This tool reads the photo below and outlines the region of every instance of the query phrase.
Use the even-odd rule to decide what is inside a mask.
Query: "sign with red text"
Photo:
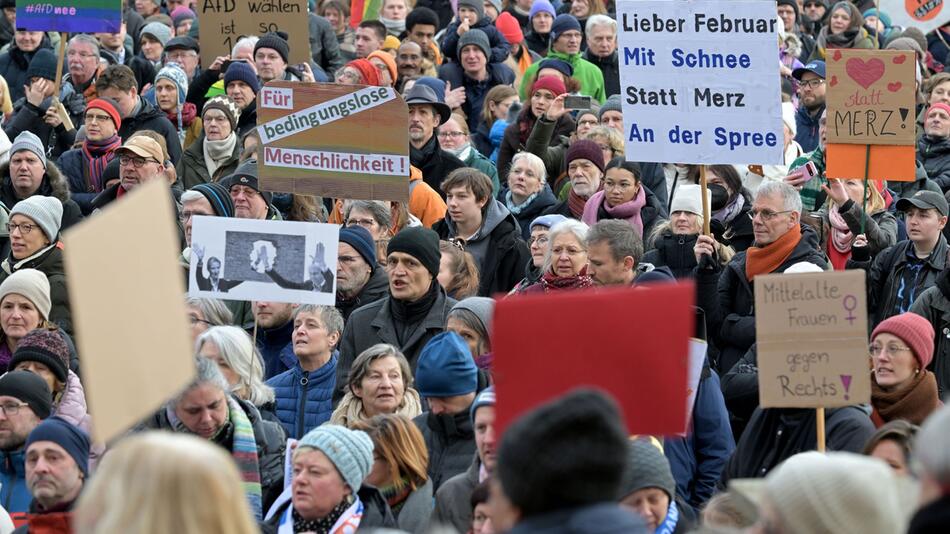
[[[916,60],[914,52],[891,50],[864,50],[836,49],[829,51],[826,64],[827,144],[838,143],[872,145],[916,145],[915,111],[916,95]]]
[[[760,405],[764,407],[832,407],[858,404],[870,402],[870,383],[864,270],[848,270],[817,273],[760,275],[754,279],[757,356]]]
[[[261,141],[258,151],[258,167],[261,187],[266,190],[340,198],[375,200],[407,201],[409,194],[409,170],[408,108],[401,96],[390,87],[348,85],[278,81],[267,83],[258,94],[258,131]]]

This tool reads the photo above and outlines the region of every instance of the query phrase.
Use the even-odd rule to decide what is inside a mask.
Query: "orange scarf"
[[[746,277],[751,282],[756,275],[772,273],[788,259],[801,239],[801,231],[800,226],[796,225],[777,240],[763,247],[750,247],[746,252]]]

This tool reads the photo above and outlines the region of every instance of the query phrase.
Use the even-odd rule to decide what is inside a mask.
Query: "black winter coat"
[[[61,201],[63,205],[63,213],[60,231],[66,230],[83,219],[79,205],[72,200],[67,180],[60,170],[52,161],[48,161],[45,175],[38,188],[31,196],[36,195],[54,197]],[[8,209],[12,209],[22,199],[18,197],[13,187],[9,172],[10,162],[0,164],[0,174],[3,178],[0,187],[0,200]]]
[[[731,425],[735,436],[741,436],[745,427],[759,403],[758,373],[757,362],[757,345],[753,344],[746,353],[721,379],[721,387],[723,395],[730,417]]]
[[[422,171],[424,182],[437,192],[445,200],[445,193],[441,190],[440,185],[445,178],[453,171],[466,166],[459,158],[441,149],[434,133],[427,143],[419,150],[410,145],[410,163]]]
[[[945,269],[937,275],[934,286],[927,288],[911,306],[910,311],[926,318],[933,326],[935,334],[933,359],[927,369],[934,373],[937,381],[938,391],[941,398],[950,390],[950,270]]]
[[[350,315],[358,308],[380,300],[388,295],[388,277],[385,270],[377,265],[366,284],[358,295],[352,299],[342,301],[338,293],[335,307],[340,311],[343,317],[344,321],[348,320]]]
[[[6,52],[0,55],[0,75],[7,83],[11,100],[11,102],[16,102],[25,96],[24,90],[24,86],[28,84],[27,71],[30,62],[35,52],[25,52],[19,49],[14,41]],[[51,49],[51,43],[48,36],[44,35],[37,50],[44,48]]]
[[[309,32],[309,43],[312,61],[322,69],[332,81],[335,71],[343,66],[345,62],[341,54],[335,32],[328,20],[311,12],[308,20]]]
[[[924,135],[917,141],[917,147],[916,158],[923,166],[927,174],[928,178],[936,182],[943,192],[947,192],[950,187],[950,138],[932,138],[928,135]]]
[[[531,229],[530,226],[534,219],[540,216],[547,210],[554,206],[558,201],[548,184],[544,185],[538,196],[533,199],[529,205],[525,207],[517,214],[513,214],[519,225],[522,239],[526,241],[530,238]],[[502,189],[498,196],[498,200],[504,203],[508,191],[507,187]]]
[[[653,248],[644,255],[641,261],[652,264],[657,267],[662,266],[668,267],[677,279],[692,278],[696,264],[695,255],[693,251],[698,235],[674,235],[672,231],[666,230],[653,242]]]
[[[543,58],[546,57],[549,50],[549,34],[540,34],[533,31],[524,32],[524,43],[528,46],[529,50],[536,53]]]
[[[470,29],[480,29],[488,38],[492,56],[487,59],[489,64],[500,64],[506,60],[510,52],[510,45],[501,32],[488,17],[481,17]],[[457,32],[460,23],[456,20],[447,26],[441,48],[444,61],[458,62],[458,44],[460,37]]]
[[[4,126],[4,132],[11,141],[24,131],[29,131],[37,135],[46,150],[47,155],[55,160],[63,153],[71,149],[75,139],[76,130],[68,131],[61,123],[58,127],[53,127],[45,123],[44,118],[45,114],[52,102],[51,98],[46,98],[40,106],[35,106],[23,98],[14,102],[15,112]],[[76,100],[72,100],[71,107],[67,102],[66,107],[75,125]],[[80,108],[80,116],[84,112],[85,102],[79,102]]]
[[[920,508],[912,518],[906,534],[941,534],[945,533],[950,525],[950,495],[945,495],[940,498]]]
[[[437,491],[441,484],[453,477],[466,471],[470,465],[476,450],[472,421],[468,408],[455,415],[436,415],[427,411],[412,420],[422,433],[429,454],[428,475],[433,484],[433,490]]]
[[[603,75],[605,93],[607,97],[620,93],[619,65],[618,54],[616,50],[610,55],[606,57],[601,57],[594,54],[588,49],[582,54],[582,58],[590,62],[599,68]]]
[[[167,119],[166,114],[143,98],[139,97],[141,108],[139,112],[134,116],[123,118],[118,134],[123,140],[127,140],[134,133],[140,130],[154,130],[165,138],[169,158],[173,165],[178,163],[182,155],[182,149],[180,139],[176,127]]]
[[[725,245],[731,246],[736,253],[744,251],[754,244],[754,235],[752,221],[747,214],[751,210],[752,198],[748,191],[743,189],[742,193],[745,198],[745,203],[736,216],[729,223],[725,225],[725,231],[722,241]]]

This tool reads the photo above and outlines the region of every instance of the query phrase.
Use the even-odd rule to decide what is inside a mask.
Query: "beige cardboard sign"
[[[407,201],[409,194],[409,170],[408,108],[401,96],[389,87],[291,82],[279,81],[266,84],[258,94],[258,132],[262,141],[258,151],[258,168],[261,187],[266,190],[341,198],[376,200]]]
[[[83,359],[83,378],[96,441],[105,442],[121,434],[153,412],[190,382],[195,374],[192,343],[186,317],[180,268],[177,262],[179,244],[168,185],[159,179],[137,189],[96,215],[64,234],[65,253],[64,258],[78,343]]]
[[[806,274],[781,274],[757,276],[754,281],[757,350],[760,402],[761,407],[834,407],[870,402],[870,374],[868,353],[865,273],[862,269]]]
[[[827,143],[886,145],[915,145],[916,59],[913,52],[892,50],[864,50],[837,49],[829,50],[826,67]]]
[[[229,55],[233,47],[242,36],[260,36],[266,33],[281,30],[289,35],[290,52],[289,63],[294,64],[310,61],[308,4],[306,0],[201,0],[198,5],[199,25],[199,33],[202,65],[211,65],[218,56]]]

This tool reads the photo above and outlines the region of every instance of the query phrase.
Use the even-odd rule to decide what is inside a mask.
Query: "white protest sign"
[[[906,28],[911,27],[919,29],[922,33],[926,34],[942,26],[950,20],[950,9],[943,11],[945,6],[943,0],[879,0],[880,8],[882,12],[890,16],[893,26]]]
[[[626,156],[631,161],[667,162],[702,164],[782,164],[784,150],[775,2],[760,0],[620,0],[617,5],[620,73]]]
[[[339,226],[331,224],[196,216],[193,221],[191,256],[189,278],[189,296],[233,300],[250,300],[335,305],[336,283],[335,277],[337,262]]]

